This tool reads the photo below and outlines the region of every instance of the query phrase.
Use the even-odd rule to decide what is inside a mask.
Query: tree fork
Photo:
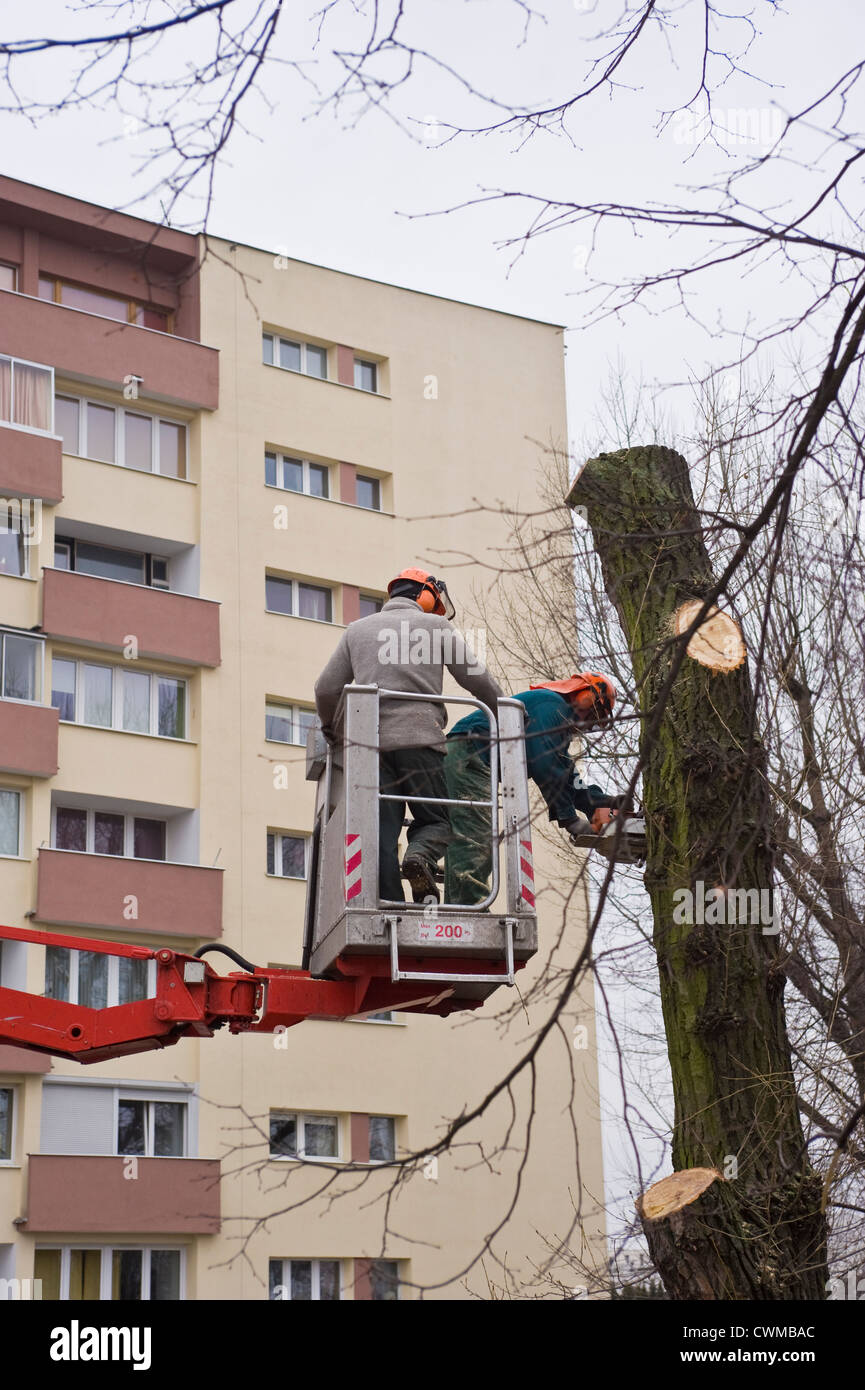
[[[764,749],[751,732],[755,704],[747,661],[704,664],[712,650],[684,658],[660,712],[656,707],[681,645],[675,636],[677,610],[712,591],[714,577],[684,458],[670,448],[650,446],[617,451],[589,460],[567,497],[570,505],[585,508],[609,597],[615,607],[629,647],[641,711],[640,745],[648,848],[645,884],[651,900],[663,1015],[676,1104],[672,1149],[674,1170],[711,1169],[722,1175],[671,1218],[643,1221],[652,1257],[672,1298],[821,1299],[826,1297],[826,1225],[821,1209],[821,1181],[810,1167],[800,1121],[783,1005],[783,986],[772,906],[773,860]],[[649,725],[659,716],[655,735],[649,738]]]

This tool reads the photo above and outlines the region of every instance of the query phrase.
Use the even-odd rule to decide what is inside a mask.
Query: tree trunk
[[[670,449],[650,445],[590,459],[567,500],[586,509],[609,598],[614,603],[630,650],[641,712],[640,746],[648,849],[645,884],[651,899],[664,1021],[675,1099],[673,1164],[676,1171],[708,1166],[724,1176],[691,1204],[673,1236],[668,1222],[646,1224],[651,1254],[672,1298],[819,1299],[826,1297],[826,1231],[820,1208],[822,1183],[809,1164],[800,1122],[783,1007],[784,977],[778,962],[777,925],[772,919],[772,855],[764,752],[758,738],[750,739],[754,705],[748,662],[720,671],[686,655],[665,704],[657,734],[650,742],[647,729],[679,645],[673,636],[678,608],[708,593],[714,580],[684,459]],[[689,1240],[699,1252],[700,1279],[681,1256]]]

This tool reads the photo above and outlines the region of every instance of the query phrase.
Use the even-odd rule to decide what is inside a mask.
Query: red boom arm
[[[390,1009],[445,1016],[453,1010],[478,1007],[484,1000],[453,997],[453,988],[408,981],[392,983],[389,960],[378,956],[340,958],[336,963],[342,979],[318,979],[301,970],[255,968],[219,976],[204,959],[169,950],[0,926],[0,938],[157,962],[155,997],[98,1009],[0,986],[0,1042],[87,1063],[170,1046],[187,1037],[208,1037],[227,1024],[231,1033],[252,1032],[272,1033],[309,1019],[347,1019]],[[497,972],[489,961],[464,960],[457,966],[458,973]]]

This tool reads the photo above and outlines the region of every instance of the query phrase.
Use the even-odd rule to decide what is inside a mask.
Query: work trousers
[[[451,836],[447,806],[412,801],[413,796],[447,798],[443,752],[425,747],[410,747],[381,752],[379,762],[381,791],[400,796],[400,801],[380,801],[379,890],[382,899],[405,901],[398,854],[398,842],[407,803],[412,819],[407,833],[408,849],[423,858],[433,869],[444,853]]]
[[[450,806],[452,838],[446,853],[445,884],[445,901],[449,903],[472,904],[479,902],[487,895],[492,867],[491,812],[488,808]],[[490,800],[490,768],[477,751],[477,742],[470,737],[454,736],[447,739],[445,774],[448,797],[472,800]]]

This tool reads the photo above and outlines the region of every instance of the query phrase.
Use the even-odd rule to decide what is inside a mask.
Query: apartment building
[[[478,628],[491,559],[507,537],[501,517],[477,511],[475,498],[537,503],[541,441],[566,442],[561,329],[341,273],[223,240],[197,238],[10,179],[0,179],[0,497],[22,521],[0,535],[0,921],[46,932],[44,944],[1,943],[0,983],[99,1008],[153,993],[153,963],[60,945],[64,934],[187,951],[222,942],[259,964],[299,966],[313,796],[303,768],[314,681],[345,625],[382,603],[390,577],[419,561],[447,575],[465,629]],[[514,991],[501,990],[476,1014],[305,1023],[275,1037],[224,1035],[87,1067],[0,1045],[0,1279],[39,1279],[45,1299],[369,1299],[490,1297],[490,1285],[550,1294],[544,1271],[559,1241],[603,1259],[603,1191],[591,992],[576,997],[553,1042],[444,1154],[395,1187],[389,1161],[433,1142],[447,1121],[481,1101],[523,1053],[546,1015],[541,1001],[514,1010]],[[541,952],[524,973],[523,993],[550,963],[572,960],[585,928],[584,903],[562,909],[542,888],[555,863],[537,843]],[[551,1269],[565,1284],[575,1277],[557,1256]],[[532,674],[499,667],[520,688]]]

